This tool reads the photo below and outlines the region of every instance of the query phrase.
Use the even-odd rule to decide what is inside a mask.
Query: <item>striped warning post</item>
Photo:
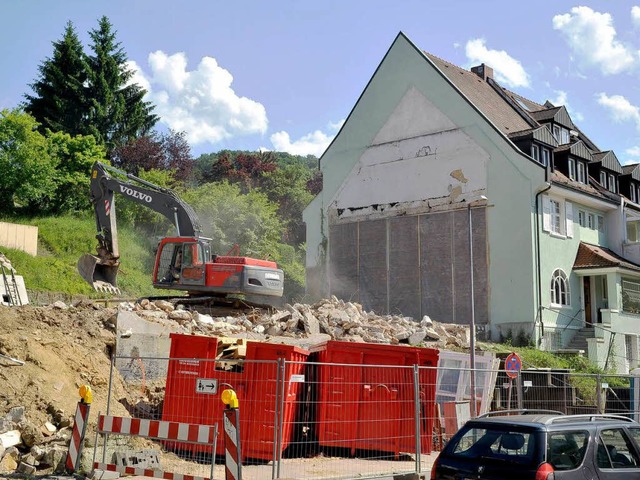
[[[81,401],[77,403],[77,408],[74,420],[74,424],[66,462],[66,468],[68,472],[74,472],[77,468],[79,461],[83,442],[86,430],[87,421],[90,409],[90,405]]]
[[[132,475],[156,478],[161,478],[165,480],[211,480],[207,477],[180,474],[158,470],[130,467],[118,466],[114,464],[111,464],[95,462],[93,465],[94,470],[110,471],[119,473],[125,475]]]
[[[99,433],[139,436],[156,439],[165,440],[175,440],[187,443],[214,444],[216,432],[216,425],[203,425],[163,421],[103,415],[99,415],[98,426]]]
[[[242,478],[240,443],[239,428],[239,412],[238,408],[226,408],[223,415],[224,429],[225,455],[225,480],[241,480]]]

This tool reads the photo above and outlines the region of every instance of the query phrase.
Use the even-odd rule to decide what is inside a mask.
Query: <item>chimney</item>
[[[471,71],[486,81],[488,78],[493,79],[493,69],[483,63],[481,65],[474,67],[471,68]]]

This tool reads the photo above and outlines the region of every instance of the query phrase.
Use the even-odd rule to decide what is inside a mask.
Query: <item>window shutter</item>
[[[571,202],[565,202],[565,206],[566,228],[566,236],[572,239],[573,235],[573,207]]]
[[[543,195],[542,199],[543,221],[543,231],[551,231],[551,223],[550,212],[551,208],[550,201],[549,197],[547,195]]]

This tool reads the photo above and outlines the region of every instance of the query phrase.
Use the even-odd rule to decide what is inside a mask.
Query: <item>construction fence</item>
[[[446,442],[471,415],[472,377],[475,390],[476,413],[520,408],[553,410],[568,414],[587,413],[612,413],[639,418],[638,379],[630,376],[576,374],[568,371],[528,370],[511,379],[503,369],[465,369],[437,366],[437,355],[427,352],[413,364],[406,364],[412,358],[400,358],[397,366],[381,356],[376,363],[364,363],[356,348],[329,355],[325,352],[310,353],[296,347],[260,344],[261,356],[269,348],[274,359],[194,359],[194,354],[213,347],[210,337],[196,337],[204,344],[184,343],[182,350],[191,350],[192,354],[180,356],[175,349],[169,358],[113,357],[107,417],[117,404],[126,406],[128,418],[107,420],[119,427],[99,430],[94,455],[94,465],[148,468],[163,472],[164,478],[173,478],[169,472],[203,478],[225,479],[225,456],[222,391],[234,389],[239,400],[239,422],[243,479],[247,480],[278,479],[316,479],[391,478],[402,475],[428,473],[437,454]],[[199,442],[190,438],[188,433],[203,426],[213,426],[214,438]],[[116,394],[123,388],[129,393],[126,398]],[[160,422],[155,427],[143,422]],[[157,435],[148,435],[154,427]]]

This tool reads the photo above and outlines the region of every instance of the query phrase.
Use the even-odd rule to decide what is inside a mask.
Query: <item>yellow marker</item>
[[[82,385],[79,389],[79,394],[84,403],[89,404],[93,403],[92,402],[93,397],[91,389],[92,388],[88,385]]]
[[[221,395],[221,399],[223,403],[227,405],[231,408],[239,408],[239,402],[236,394],[234,390],[230,389],[225,389]]]

